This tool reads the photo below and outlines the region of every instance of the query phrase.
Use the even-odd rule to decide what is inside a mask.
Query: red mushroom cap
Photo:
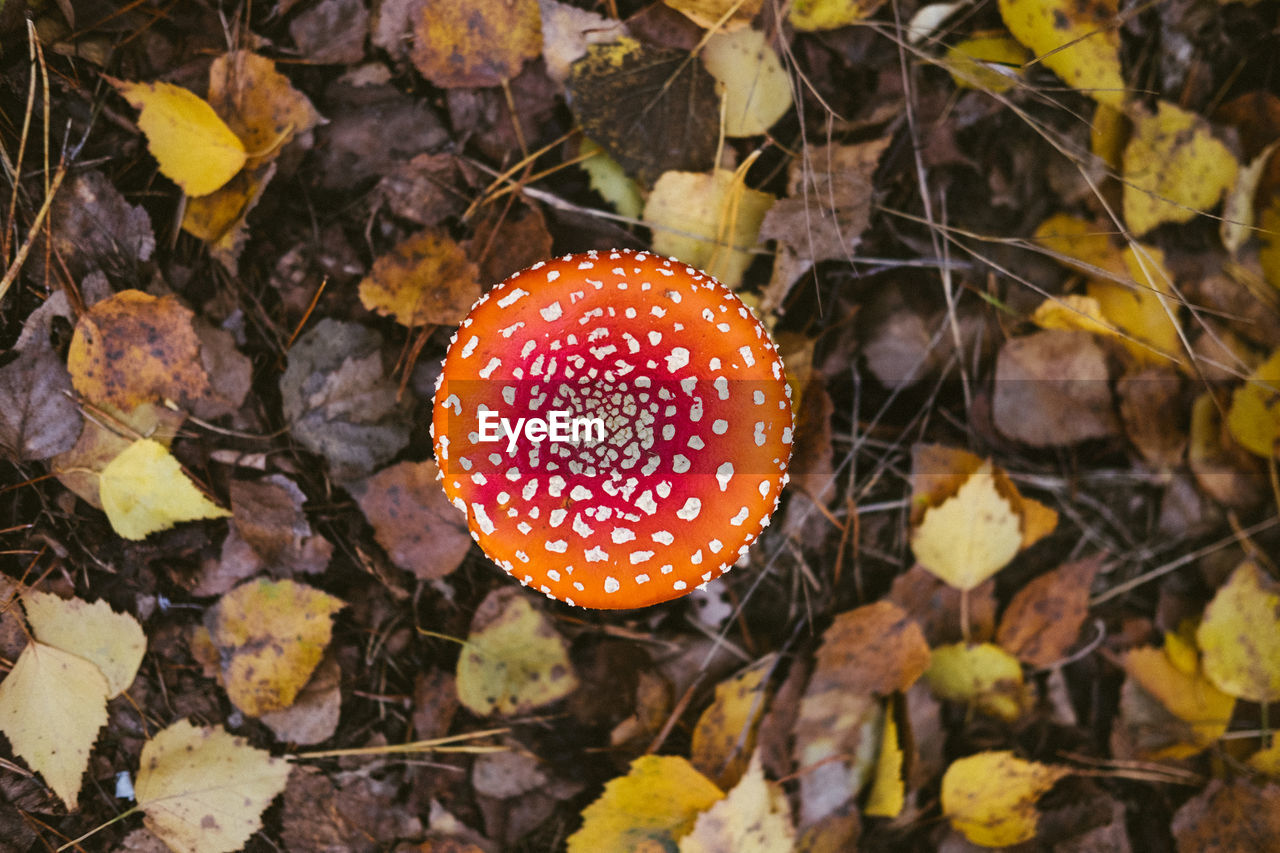
[[[534,265],[493,288],[475,304],[451,342],[435,397],[432,433],[445,493],[466,517],[473,536],[490,558],[522,583],[569,604],[605,609],[641,607],[678,597],[726,572],[766,526],[787,480],[793,425],[790,396],[781,361],[764,327],[737,296],[708,275],[675,260],[628,250],[570,255]],[[591,419],[576,442],[565,439],[575,419]]]

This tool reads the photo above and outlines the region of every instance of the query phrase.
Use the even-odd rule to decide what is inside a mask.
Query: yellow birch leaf
[[[1076,294],[1068,294],[1063,296],[1046,298],[1036,309],[1031,318],[1034,323],[1045,329],[1083,330],[1092,333],[1116,338],[1120,337],[1119,331],[1104,317],[1099,301],[1091,296]]]
[[[139,540],[154,532],[168,529],[183,521],[226,517],[231,514],[205,497],[186,476],[178,462],[163,445],[153,439],[139,439],[131,444],[103,469],[100,477],[99,496],[110,523],[117,533],[126,539]]]
[[[666,5],[680,12],[703,29],[711,29],[718,25],[727,30],[744,27],[758,14],[763,5],[763,0],[662,0]]]
[[[244,145],[207,102],[187,89],[165,82],[148,83],[112,81],[123,97],[139,111],[138,126],[147,136],[150,151],[157,160],[161,173],[175,182],[190,196],[202,196],[217,190],[242,168],[247,157]]]
[[[110,404],[98,404],[104,415],[101,420],[86,419],[76,446],[52,459],[53,472],[64,486],[96,509],[103,509],[99,491],[101,471],[124,450],[128,448],[134,439],[116,431],[125,430],[130,435],[145,435],[168,448],[186,418],[185,413],[159,404],[142,403],[132,409],[122,410]]]
[[[798,31],[819,31],[839,28],[855,23],[868,17],[878,9],[884,0],[795,0],[791,3],[789,19],[791,24]]]
[[[1257,564],[1247,560],[1236,568],[1208,605],[1197,632],[1197,640],[1201,648],[1205,675],[1226,694],[1260,703],[1276,702],[1280,697],[1280,585],[1264,574]]]
[[[255,716],[289,707],[311,677],[331,638],[333,616],[346,605],[342,600],[316,589],[290,580],[274,581],[262,579],[242,584],[224,595],[205,618],[213,642],[218,646],[223,664],[223,675],[228,696],[234,705],[246,714]]]
[[[578,684],[563,640],[547,619],[518,588],[504,587],[489,594],[477,610],[464,648],[457,662],[457,692],[462,704],[478,715],[523,713],[561,699],[577,688]]]
[[[78,598],[66,599],[46,592],[31,590],[23,595],[23,605],[35,637],[41,642],[90,661],[101,671],[108,684],[108,698],[112,698],[127,689],[134,679],[146,650],[147,638],[137,620],[130,613],[116,613],[106,601],[100,600],[91,604]]]
[[[1128,676],[1144,691],[1160,703],[1171,715],[1188,724],[1189,729],[1183,730],[1175,743],[1165,745],[1153,757],[1186,757],[1202,750],[1225,732],[1234,709],[1235,698],[1218,690],[1200,671],[1188,673],[1179,668],[1163,649],[1149,646],[1128,650],[1121,662]]]
[[[763,134],[789,110],[793,103],[791,82],[783,68],[776,52],[766,41],[764,34],[757,30],[744,28],[728,32],[718,32],[708,38],[701,54],[704,65],[723,87],[725,134],[730,137],[743,137]]]
[[[879,757],[871,790],[863,812],[868,816],[894,818],[900,814],[905,804],[904,753],[899,740],[899,733],[894,711],[894,699],[890,697],[884,720]]]
[[[764,712],[768,677],[777,663],[778,655],[774,653],[762,658],[716,686],[714,700],[699,718],[692,736],[690,760],[696,768],[722,788],[730,788],[738,782],[755,748],[756,725]]]
[[[567,853],[634,853],[638,850],[668,850],[692,829],[698,816],[724,797],[724,793],[682,757],[649,755],[633,760],[628,774],[608,782],[602,795],[584,809],[582,827],[567,840]]]
[[[969,645],[962,642],[933,649],[930,667],[924,676],[932,691],[940,698],[971,704],[984,713],[1011,722],[1016,721],[1026,707],[1029,697],[1024,684],[1021,665],[1017,658],[998,646],[990,643]]]
[[[757,753],[751,760],[747,771],[727,795],[698,816],[691,832],[679,840],[679,853],[771,853],[795,849],[795,832],[786,795],[779,786],[765,779],[760,759]]]
[[[1019,759],[1010,751],[987,751],[957,760],[949,766],[943,777],[941,792],[942,811],[950,819],[952,826],[973,843],[989,847],[1003,847],[1034,839],[1038,821],[1037,800],[1059,780],[1070,773],[1069,769]]]
[[[184,719],[159,732],[143,746],[135,788],[138,808],[144,812],[144,824],[176,853],[228,853],[239,849],[262,826],[261,815],[276,796],[283,792],[291,767],[288,762],[248,745],[244,738],[234,737],[221,728],[199,728]]]
[[[1024,46],[1003,31],[988,31],[976,33],[948,48],[942,62],[958,87],[984,90],[1001,93],[1009,91],[1018,85],[1023,75],[1023,65],[1032,58]]]
[[[1255,370],[1244,384],[1233,392],[1231,405],[1227,413],[1226,426],[1232,438],[1244,448],[1253,453],[1263,457],[1280,456],[1280,349],[1276,349],[1268,359]]]
[[[1227,146],[1213,136],[1205,119],[1162,100],[1154,114],[1138,113],[1133,116],[1134,129],[1123,156],[1124,187],[1123,194],[1124,221],[1135,235],[1142,235],[1164,223],[1184,223],[1213,207],[1234,185],[1239,167],[1237,159]]]
[[[967,479],[955,494],[940,504],[927,510],[911,535],[911,546],[917,560],[922,566],[947,583],[961,590],[973,589],[1009,563],[1022,547],[1022,521],[1011,502],[998,491],[992,465],[988,460]]]
[[[760,227],[766,213],[776,200],[773,195],[745,187],[737,174],[728,170],[717,170],[713,173],[667,171],[659,177],[646,203],[642,219],[653,228],[653,250],[658,254],[674,257],[711,275],[730,288],[738,287],[746,269],[755,257],[750,251],[758,243]]]
[[[70,810],[75,810],[83,776],[98,732],[107,721],[107,682],[98,667],[81,657],[39,642],[27,644],[0,686],[0,731],[7,737],[14,752],[44,777],[45,781]]]
[[[1038,56],[1041,62],[1071,86],[1099,102],[1119,107],[1124,103],[1125,93],[1119,55],[1120,38],[1117,0],[1000,0],[1000,12],[1006,26],[1013,36]]]

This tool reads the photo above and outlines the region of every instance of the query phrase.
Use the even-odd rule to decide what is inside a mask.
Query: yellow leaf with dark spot
[[[478,715],[523,713],[563,698],[577,688],[578,684],[563,640],[543,614],[536,610],[521,589],[503,587],[486,597],[473,618],[471,630],[457,663],[457,688],[460,702]]]
[[[289,707],[311,677],[331,639],[333,615],[346,605],[342,600],[316,589],[290,580],[274,581],[264,579],[245,583],[225,594],[206,616],[206,625],[221,654],[226,691],[233,704],[247,715],[255,716]]]
[[[101,473],[99,484],[99,497],[113,529],[125,539],[140,540],[152,533],[168,529],[178,522],[230,516],[230,512],[218,506],[204,496],[186,476],[178,462],[161,443],[150,439],[138,439],[118,455]]]
[[[1037,800],[1059,780],[1070,773],[1069,769],[1018,759],[1011,751],[989,751],[966,757],[952,763],[943,776],[941,792],[942,810],[954,827],[973,843],[989,847],[1003,847],[1034,839],[1038,821]]]
[[[1140,112],[1133,115],[1134,129],[1123,158],[1124,189],[1123,194],[1124,221],[1135,235],[1142,235],[1164,223],[1184,223],[1214,207],[1234,185],[1239,167],[1237,159],[1227,146],[1213,136],[1205,120],[1168,102],[1160,101],[1154,114]]]
[[[138,126],[147,136],[150,151],[157,160],[161,172],[180,186],[189,196],[201,196],[217,190],[242,168],[246,160],[245,146],[207,102],[188,90],[166,82],[146,83],[112,81],[123,97],[139,111]]]
[[[1227,414],[1226,426],[1232,437],[1243,447],[1253,453],[1263,457],[1280,456],[1280,349],[1278,349],[1253,372],[1245,383],[1233,392],[1231,404]]]
[[[261,815],[285,787],[292,765],[218,728],[200,728],[183,719],[156,734],[142,749],[135,790],[138,807],[144,814],[145,825],[176,853],[230,853],[241,848],[262,825]]]
[[[182,306],[174,296],[156,297],[138,290],[124,290],[92,306],[78,321],[68,354],[67,365],[75,389],[90,401],[131,409],[141,403],[198,398],[208,391],[208,377],[201,363],[198,338],[192,326],[193,312]]]
[[[359,298],[366,308],[410,327],[426,324],[455,325],[461,322],[481,293],[477,267],[469,260],[461,247],[443,230],[431,229],[410,237],[376,260],[370,273],[359,285]]]
[[[644,849],[668,850],[692,829],[698,816],[724,797],[723,792],[682,757],[649,755],[634,759],[628,773],[607,783],[602,795],[582,811],[583,826],[566,840],[568,853],[631,853]]]
[[[1197,641],[1202,649],[1204,674],[1225,693],[1255,702],[1268,703],[1280,700],[1280,585],[1263,573],[1257,564],[1247,561],[1237,567],[1206,608],[1197,633]]]
[[[1001,0],[998,7],[1006,26],[1013,36],[1038,56],[1041,62],[1071,86],[1099,102],[1120,107],[1126,98],[1119,57],[1120,39],[1118,0]]]
[[[468,88],[499,85],[517,75],[525,62],[540,55],[543,46],[540,8],[537,0],[474,0],[461,4],[454,0],[425,0],[415,5],[414,37],[411,61],[431,83],[442,88]]]
[[[77,655],[37,642],[26,646],[0,685],[0,731],[7,737],[14,752],[44,777],[45,781],[70,810],[75,810],[84,772],[99,730],[107,721],[107,682],[98,667]]]
[[[998,646],[988,643],[971,645],[957,643],[933,649],[930,668],[925,674],[925,679],[934,693],[941,698],[970,704],[983,712],[1009,722],[1015,721],[1027,706],[1029,697],[1024,684],[1021,665],[1016,658]]]

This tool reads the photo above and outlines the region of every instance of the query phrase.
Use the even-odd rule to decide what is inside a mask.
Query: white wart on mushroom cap
[[[595,608],[638,608],[678,597],[727,571],[767,525],[787,478],[793,427],[790,394],[780,358],[764,327],[736,295],[707,275],[680,262],[630,250],[571,255],[534,265],[495,287],[475,304],[451,343],[436,393],[432,431],[446,496],[465,514],[473,536],[490,558],[520,582],[566,603]],[[514,426],[519,418],[548,418],[553,410],[572,418],[602,418],[604,441],[532,441],[519,429],[512,452],[505,432],[498,441],[480,441],[481,414],[494,411]]]

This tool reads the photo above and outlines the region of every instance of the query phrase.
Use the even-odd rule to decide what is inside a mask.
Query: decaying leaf
[[[610,43],[628,35],[625,23],[558,0],[540,0],[543,42],[542,53],[548,76],[557,83],[562,85],[569,79],[571,64],[586,54],[588,45]]]
[[[298,744],[316,744],[328,739],[334,735],[338,727],[341,709],[341,669],[337,661],[329,656],[322,660],[289,707],[280,710],[264,712],[259,719],[282,741]]]
[[[217,190],[242,168],[246,161],[246,152],[243,144],[208,103],[189,90],[166,82],[145,83],[111,80],[124,98],[139,112],[138,124],[147,137],[150,149],[162,172],[191,196],[202,196]]]
[[[1030,697],[1024,684],[1021,666],[1016,658],[1000,647],[990,643],[978,644],[957,643],[933,649],[931,662],[925,678],[936,695],[941,698],[969,704],[981,711],[1009,722],[1016,720],[1027,708]]]
[[[243,738],[233,737],[220,727],[200,728],[182,719],[157,734],[143,746],[135,787],[138,806],[145,814],[145,825],[177,853],[230,853],[241,848],[253,833],[262,826],[261,816],[274,798],[284,790],[291,767],[288,762],[248,745]]]
[[[306,497],[296,484],[282,475],[276,474],[257,481],[232,480],[229,488],[235,529],[240,537],[256,555],[266,567],[285,574],[297,572],[313,574],[325,570],[333,551],[333,544],[314,531],[303,510]]]
[[[918,624],[896,605],[886,601],[879,601],[838,615],[823,636],[823,642],[815,656],[815,678],[819,673],[841,672],[841,686],[853,692],[874,694],[882,696],[909,688],[928,668],[930,655],[928,646]]]
[[[1019,759],[1010,751],[991,751],[976,754],[955,761],[947,769],[943,777],[941,794],[942,810],[954,827],[973,843],[989,847],[1005,847],[1035,838],[1038,820],[1036,801],[1070,771],[1064,768]]]
[[[139,439],[128,446],[103,469],[99,479],[99,498],[112,526],[118,534],[127,539],[140,540],[152,533],[171,528],[174,524],[185,521],[226,517],[231,513],[209,500],[187,477],[178,462],[161,443],[152,439]]]
[[[147,639],[138,621],[130,614],[117,612],[104,600],[89,603],[77,598],[67,599],[37,590],[29,590],[21,599],[35,638],[45,644],[85,659],[96,666],[105,678],[108,698],[113,698],[128,688],[135,678],[146,650]]]
[[[691,832],[679,839],[679,853],[763,853],[794,849],[795,833],[786,796],[781,787],[765,779],[760,760],[756,754],[739,782],[725,796],[699,815]]]
[[[246,583],[225,594],[206,616],[206,625],[221,655],[224,679],[228,697],[243,713],[253,716],[289,707],[311,677],[331,638],[333,616],[346,604],[337,598],[314,588],[288,580],[278,581],[259,580]]]
[[[43,776],[47,784],[71,810],[75,811],[84,773],[99,730],[107,721],[107,681],[97,666],[82,657],[39,642],[30,642],[0,684],[0,727],[16,754]]]
[[[700,717],[694,729],[690,751],[690,760],[696,768],[723,789],[729,789],[738,783],[755,749],[757,725],[764,712],[768,691],[767,681],[778,661],[778,654],[769,654],[716,686],[714,700]]]
[[[68,450],[76,443],[82,423],[78,408],[71,394],[72,384],[67,369],[47,341],[41,341],[20,352],[16,359],[0,368],[0,452],[16,462],[45,459]]]
[[[568,89],[572,111],[586,136],[602,146],[628,172],[650,187],[661,174],[670,171],[704,172],[713,166],[718,134],[719,99],[715,91],[715,81],[700,62],[692,61],[688,52],[644,45],[626,37],[610,45],[590,45],[586,56],[573,64]]]
[[[662,0],[666,5],[680,12],[701,27],[709,30],[721,25],[725,30],[733,31],[746,25],[760,12],[764,0]]]
[[[745,187],[739,174],[726,170],[717,170],[711,173],[666,172],[657,181],[645,204],[643,219],[654,229],[653,248],[658,254],[674,257],[708,273],[730,288],[737,287],[754,257],[750,250],[757,245],[762,220],[775,199],[773,195]]]
[[[537,0],[497,0],[460,4],[447,0],[423,0],[414,27],[413,61],[416,68],[435,85],[443,88],[497,86],[516,76],[525,61],[538,56],[542,49],[541,17]]]
[[[1042,63],[1070,85],[1097,101],[1118,108],[1125,101],[1125,87],[1120,64],[1120,23],[1117,0],[1089,0],[1082,2],[1027,0],[999,0],[1000,13],[1011,34],[1034,53]]]
[[[717,32],[709,37],[701,54],[702,62],[723,87],[725,134],[731,137],[745,137],[764,133],[792,107],[791,82],[783,68],[776,52],[767,42],[763,33],[755,29],[741,28],[733,31]]]
[[[1223,693],[1263,704],[1280,699],[1280,584],[1264,574],[1256,562],[1246,561],[1237,567],[1206,608],[1195,637],[1202,651],[1204,673]]]
[[[469,260],[461,247],[444,230],[430,229],[410,237],[376,260],[370,273],[359,285],[359,296],[365,307],[384,316],[390,316],[403,325],[416,326],[427,324],[458,325],[481,294],[476,265]]]
[[[1202,853],[1230,853],[1273,849],[1280,834],[1280,784],[1255,785],[1243,778],[1229,781],[1214,778],[1205,789],[1186,802],[1174,815],[1171,829],[1180,851]]]
[[[1154,113],[1138,113],[1134,120],[1134,132],[1124,152],[1123,166],[1125,181],[1123,203],[1125,222],[1135,234],[1142,235],[1161,224],[1186,222],[1214,207],[1235,183],[1239,165],[1233,153],[1211,134],[1208,123],[1196,115],[1162,100]]]
[[[607,783],[603,794],[582,812],[583,826],[566,840],[569,853],[631,853],[656,845],[656,849],[667,849],[691,831],[698,816],[724,797],[723,792],[681,757],[649,755],[634,759],[628,773]]]
[[[76,390],[91,402],[131,409],[142,402],[180,401],[199,397],[208,391],[208,378],[200,362],[199,341],[192,326],[193,312],[180,304],[174,296],[155,297],[139,290],[124,290],[96,304],[79,319],[66,362]]]
[[[544,615],[534,608],[529,599],[519,588],[503,587],[489,594],[477,609],[465,647],[457,661],[457,690],[462,704],[478,715],[524,713],[563,698],[579,686],[563,640]]]
[[[997,635],[999,645],[1032,666],[1047,667],[1064,658],[1075,643],[1088,612],[1091,584],[1102,563],[1099,556],[1065,564],[1031,581],[1017,592],[1003,615]]]

